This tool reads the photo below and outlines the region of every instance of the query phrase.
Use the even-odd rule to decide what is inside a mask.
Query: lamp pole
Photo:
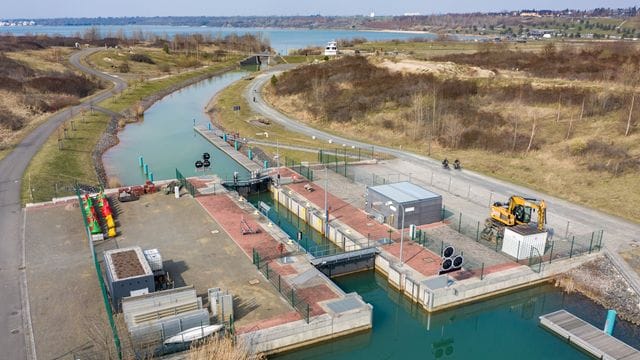
[[[401,232],[400,251],[400,265],[402,268],[403,264],[403,248],[404,230],[405,210],[403,204],[399,203],[400,208],[402,211],[401,228]]]
[[[329,230],[328,211],[328,168],[325,164],[325,183],[324,192],[325,222],[325,235],[328,239],[329,234],[327,233],[329,233],[328,228]]]

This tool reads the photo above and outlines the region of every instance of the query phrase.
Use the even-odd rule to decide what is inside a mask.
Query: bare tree
[[[570,137],[572,129],[573,121],[573,113],[571,113],[570,116],[569,124],[567,132],[565,139],[566,140],[568,140]]]
[[[625,132],[625,136],[628,136],[630,132],[631,129],[632,117],[633,110],[635,98],[635,94],[633,94],[628,118]]]
[[[531,133],[528,146],[525,152],[528,154],[532,146],[535,134],[536,128],[536,118],[534,114]]]

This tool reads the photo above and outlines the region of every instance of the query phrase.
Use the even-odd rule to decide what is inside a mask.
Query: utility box
[[[534,227],[526,225],[517,225],[519,226],[508,227],[504,229],[504,234],[502,248],[502,252],[516,258],[517,260],[526,259],[533,255],[534,256],[541,256],[545,253],[546,241],[548,235],[546,231],[541,231]]]
[[[398,183],[388,184],[370,187],[367,189],[366,196],[367,200],[365,210],[376,218],[382,218],[385,222],[398,230],[402,226],[402,214],[404,209],[404,224],[405,228],[412,224],[416,226],[438,222],[442,220],[442,196],[425,189],[409,182],[400,182]]]
[[[128,297],[147,292],[147,294],[155,291],[154,275],[140,247],[137,246],[105,251],[104,256],[106,267],[107,284],[111,297],[113,306],[118,312],[121,307],[121,302],[123,298]]]

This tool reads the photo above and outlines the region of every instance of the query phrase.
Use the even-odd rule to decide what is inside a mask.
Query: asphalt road
[[[375,153],[385,153],[406,161],[410,162],[416,166],[426,168],[436,173],[445,176],[452,174],[459,180],[466,182],[475,188],[485,188],[498,194],[521,194],[545,200],[548,205],[548,218],[560,219],[576,224],[588,224],[604,230],[604,244],[616,257],[619,250],[627,249],[632,241],[640,241],[640,224],[636,223],[576,204],[530,189],[467,170],[461,172],[443,169],[439,161],[409,152],[398,149],[375,145]],[[260,90],[270,79],[273,74],[279,73],[283,70],[275,68],[269,71],[259,75],[254,79],[243,95],[254,111],[282,125],[289,130],[304,134],[310,137],[314,136],[321,141],[327,142],[331,138],[334,144],[367,148],[371,148],[372,144],[365,143],[337,136],[311,127],[287,116],[269,106],[261,96]],[[640,293],[640,278],[636,272],[629,268],[625,261],[620,261],[625,271],[632,281],[632,285]],[[396,169],[399,173],[410,174],[412,169]]]
[[[113,90],[120,92],[127,87],[127,83],[120,79],[100,72],[81,64],[80,59],[100,49],[83,49],[73,54],[70,58],[71,65],[86,73],[94,75],[115,84],[112,89],[101,92],[80,104],[57,113],[27,136],[13,151],[0,161],[0,346],[2,359],[25,359],[33,356],[26,282],[26,267],[24,255],[24,216],[20,201],[21,179],[30,161],[51,134],[64,122],[83,109],[88,109],[92,103],[98,103],[113,96]],[[46,239],[45,233],[42,240]]]

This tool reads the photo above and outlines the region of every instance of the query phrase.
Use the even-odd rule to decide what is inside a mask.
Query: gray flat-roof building
[[[122,298],[141,294],[154,292],[155,288],[154,275],[140,247],[130,247],[105,251],[104,255],[106,267],[107,284],[111,297],[113,305],[116,310],[120,310]]]
[[[400,228],[402,221],[402,207],[405,212],[404,219],[404,224],[405,228],[412,224],[417,226],[441,221],[442,211],[442,196],[425,189],[409,182],[400,182],[391,184],[369,187],[366,194],[367,202],[365,208],[367,212],[375,216],[379,221],[384,222],[396,228]]]

